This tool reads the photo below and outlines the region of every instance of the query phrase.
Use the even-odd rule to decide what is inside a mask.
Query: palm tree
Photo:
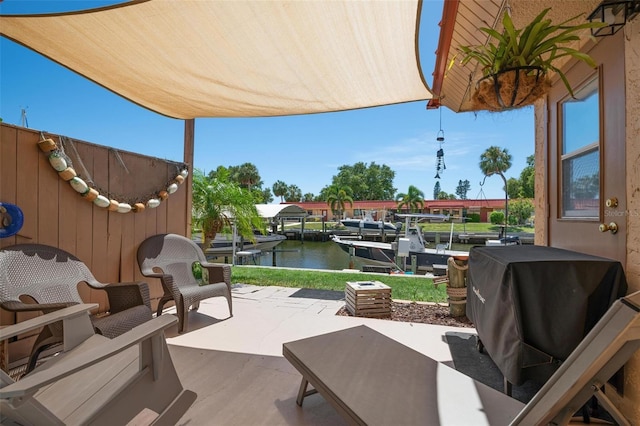
[[[284,197],[287,193],[288,185],[284,182],[280,180],[279,180],[274,183],[272,187],[273,193],[276,196],[280,197],[282,203],[284,201]]]
[[[335,185],[331,185],[328,189],[327,202],[330,208],[334,213],[336,210],[341,218],[345,209],[346,203],[353,207],[352,189],[347,186],[339,187]]]
[[[494,174],[499,174],[501,175],[511,167],[512,156],[508,152],[506,148],[503,149],[496,146],[490,146],[480,157],[480,167],[482,171],[486,176],[490,176]]]
[[[252,186],[258,184],[260,181],[260,176],[256,166],[251,163],[244,163],[236,168],[234,171],[234,178],[244,186],[245,186],[251,191]]]
[[[266,233],[265,225],[256,208],[251,193],[229,180],[228,172],[217,173],[215,178],[207,177],[201,170],[195,169],[193,176],[193,201],[192,214],[194,225],[203,232],[204,240],[204,247],[208,247],[216,234],[225,228],[235,224],[238,234],[246,239],[255,240],[253,230],[258,228],[261,232]]]
[[[414,212],[422,210],[424,206],[424,193],[416,187],[414,185],[410,185],[407,193],[398,193],[396,197],[396,201],[398,201],[398,210],[405,206],[409,208],[410,212]]]
[[[506,236],[506,228],[508,221],[508,204],[507,181],[504,174],[511,166],[512,157],[506,148],[503,149],[496,146],[490,146],[480,157],[480,165],[481,170],[485,175],[487,177],[497,174],[501,177],[504,183],[505,197],[505,238]]]
[[[302,192],[300,188],[296,185],[291,185],[287,187],[287,192],[285,196],[285,200],[288,202],[299,202],[302,198]]]

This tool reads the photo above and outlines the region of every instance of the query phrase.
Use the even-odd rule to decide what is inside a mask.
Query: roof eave
[[[459,0],[445,0],[443,8],[443,14],[439,26],[441,27],[437,50],[436,51],[436,59],[435,68],[433,74],[433,82],[431,90],[434,96],[427,104],[427,109],[437,109],[441,105],[440,100],[441,92],[446,71],[448,65],[447,62],[458,11]]]

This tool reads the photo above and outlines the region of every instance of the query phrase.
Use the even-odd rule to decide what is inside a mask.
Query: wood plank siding
[[[117,213],[95,206],[77,193],[50,165],[46,154],[40,151],[37,143],[42,138],[39,131],[1,123],[0,128],[0,202],[19,205],[24,214],[24,225],[17,235],[0,239],[0,248],[21,243],[39,243],[59,247],[77,256],[87,265],[98,280],[103,282],[144,281],[149,282],[153,309],[162,294],[160,280],[143,278],[137,265],[136,256],[137,247],[146,238],[157,233],[172,232],[188,236],[187,199],[189,179],[155,209],[146,208],[143,212]],[[65,153],[71,160],[78,175],[105,195],[109,194],[121,202],[145,201],[168,185],[179,172],[181,162],[173,162],[97,145],[63,136],[45,133],[44,137],[53,139],[60,147],[64,141]],[[100,311],[108,310],[106,295],[100,290],[90,290],[86,286],[80,289],[83,300],[100,304]],[[5,311],[1,313],[2,324],[13,321],[13,315]]]

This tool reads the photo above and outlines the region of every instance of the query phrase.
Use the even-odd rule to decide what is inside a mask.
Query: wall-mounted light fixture
[[[640,12],[640,0],[603,0],[598,6],[589,16],[588,19],[591,22],[599,22],[606,23],[606,26],[591,29],[591,34],[598,37],[603,36],[613,35],[631,19]]]

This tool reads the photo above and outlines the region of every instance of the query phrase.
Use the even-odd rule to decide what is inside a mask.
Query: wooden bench
[[[443,425],[478,424],[507,425],[524,406],[524,404],[389,338],[365,326],[360,326],[283,344],[283,355],[303,375],[297,398],[298,405],[302,406],[304,398],[317,392],[327,400],[348,423],[364,425],[425,425],[436,424]],[[314,388],[307,390],[309,383]]]

